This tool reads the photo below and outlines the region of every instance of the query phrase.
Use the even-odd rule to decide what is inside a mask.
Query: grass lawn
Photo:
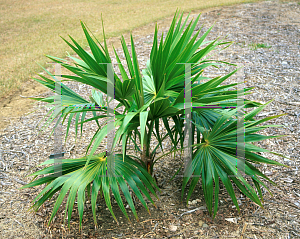
[[[151,22],[173,15],[177,8],[186,11],[246,2],[245,0],[216,0],[204,1],[190,0],[188,1],[178,0],[68,0],[60,1],[56,0],[0,0],[0,14],[1,18],[0,31],[1,35],[0,40],[0,59],[2,66],[0,73],[0,98],[6,96],[10,93],[20,88],[24,82],[41,70],[37,64],[38,63],[45,67],[47,59],[44,55],[46,54],[63,57],[69,48],[59,36],[65,37],[69,34],[81,43],[80,39],[84,38],[79,20],[84,21],[96,36],[101,39],[102,35],[101,20],[101,13],[102,13],[105,26],[105,30],[108,37],[115,36]]]

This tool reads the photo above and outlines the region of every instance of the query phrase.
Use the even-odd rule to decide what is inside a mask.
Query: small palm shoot
[[[190,184],[187,197],[187,203],[201,177],[202,188],[209,213],[215,217],[218,207],[220,182],[224,184],[238,211],[239,208],[233,187],[233,183],[245,195],[258,205],[263,207],[261,186],[267,188],[263,180],[275,184],[253,164],[264,164],[283,165],[275,161],[266,158],[256,153],[269,151],[251,143],[280,136],[266,136],[256,133],[268,127],[279,127],[275,125],[257,126],[280,116],[272,116],[257,120],[254,118],[266,105],[241,98],[252,89],[236,90],[238,83],[223,85],[222,83],[234,74],[238,70],[234,70],[228,74],[213,78],[204,77],[203,72],[208,67],[217,67],[221,64],[229,63],[212,60],[208,57],[214,50],[227,48],[232,43],[221,40],[204,41],[213,27],[200,36],[201,29],[196,30],[200,15],[193,21],[188,22],[188,16],[183,22],[183,15],[176,12],[167,35],[159,39],[157,26],[155,30],[152,48],[146,69],[140,70],[132,35],[129,49],[123,37],[121,41],[126,62],[124,65],[114,49],[114,54],[121,75],[114,73],[111,69],[112,60],[108,50],[104,32],[104,45],[91,35],[85,24],[81,24],[91,52],[85,51],[71,36],[69,41],[63,39],[79,57],[69,57],[74,61],[74,65],[61,58],[47,56],[53,61],[60,64],[73,74],[61,76],[67,81],[73,81],[94,87],[89,101],[61,83],[62,110],[58,114],[55,110],[54,97],[35,99],[46,102],[52,107],[45,128],[57,118],[57,123],[67,120],[66,139],[73,119],[75,123],[76,138],[80,127],[82,135],[83,126],[90,121],[96,121],[97,127],[86,151],[86,156],[78,159],[63,159],[60,165],[60,170],[55,170],[54,160],[49,160],[39,165],[46,167],[31,175],[35,180],[22,188],[46,185],[34,200],[33,208],[37,210],[43,203],[57,195],[50,221],[54,218],[65,197],[67,197],[65,213],[69,224],[76,197],[81,228],[85,200],[90,199],[95,223],[97,226],[96,211],[96,203],[99,192],[104,198],[107,206],[113,217],[117,221],[112,209],[111,200],[112,195],[124,215],[129,218],[123,203],[125,198],[134,216],[138,219],[129,188],[150,214],[146,200],[155,205],[151,194],[158,198],[156,193],[159,189],[155,180],[154,165],[164,156],[154,157],[159,148],[166,154],[184,150],[184,133],[186,112],[185,101],[186,94],[191,94],[192,156],[183,178],[182,193],[183,200],[185,187]],[[99,120],[109,121],[109,108],[104,99],[109,99],[108,89],[114,88],[113,98],[118,102],[115,112],[113,126],[115,134],[112,144],[112,150],[120,144],[122,150],[115,154],[97,153],[100,146],[110,132],[108,124],[100,125]],[[43,75],[36,80],[54,92],[56,77],[48,72],[49,78]],[[186,63],[190,66],[191,92],[185,92]],[[245,108],[256,108],[244,116],[244,126],[240,127],[238,114]],[[131,142],[140,154],[136,156],[127,154]],[[237,144],[244,149],[244,158],[236,156]],[[163,151],[163,143],[166,139],[172,142],[168,152]],[[237,136],[241,130],[244,134],[245,146],[243,142],[237,142]],[[114,155],[113,166],[108,167],[110,155]],[[244,176],[237,166],[244,164]],[[88,111],[92,113],[93,117],[86,119]],[[179,169],[174,169],[174,173],[178,173]],[[123,200],[119,191],[125,196]],[[151,147],[152,142],[157,144]]]

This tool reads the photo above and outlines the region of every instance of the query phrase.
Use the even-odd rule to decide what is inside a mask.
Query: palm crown
[[[239,208],[232,185],[234,183],[240,191],[262,207],[262,197],[261,186],[266,187],[262,179],[270,180],[253,165],[263,163],[281,165],[277,162],[261,156],[256,152],[270,152],[250,143],[278,136],[265,136],[256,133],[261,130],[275,125],[257,126],[278,116],[273,116],[258,120],[253,119],[266,106],[240,97],[251,89],[236,90],[237,83],[226,85],[221,84],[238,70],[235,70],[226,75],[208,79],[202,74],[206,67],[211,66],[217,67],[221,63],[228,63],[209,60],[206,56],[214,50],[221,47],[226,47],[231,44],[218,39],[209,42],[205,41],[211,27],[200,37],[201,28],[195,31],[200,15],[193,21],[188,22],[188,16],[183,22],[183,14],[176,13],[166,36],[158,39],[158,30],[156,26],[150,58],[144,70],[140,71],[132,35],[130,49],[122,36],[121,42],[126,64],[122,64],[119,55],[114,51],[120,73],[119,75],[113,72],[109,53],[104,33],[104,45],[100,44],[90,33],[83,22],[81,24],[91,51],[87,52],[70,36],[71,43],[64,39],[80,58],[71,57],[74,61],[74,66],[63,59],[47,56],[74,74],[62,75],[63,79],[79,82],[93,87],[89,102],[61,82],[61,95],[62,111],[55,111],[55,96],[36,100],[48,102],[52,107],[47,125],[58,117],[57,123],[68,118],[66,138],[72,121],[75,117],[76,137],[79,124],[82,128],[87,121],[96,121],[98,126],[83,158],[75,159],[62,159],[60,170],[55,170],[53,158],[41,164],[48,166],[31,175],[42,176],[22,188],[46,184],[46,186],[34,200],[33,207],[37,209],[57,192],[59,192],[50,220],[52,220],[67,193],[68,197],[66,208],[69,224],[76,196],[81,224],[86,196],[90,197],[95,223],[97,224],[95,206],[99,190],[104,197],[106,204],[116,221],[111,205],[111,192],[123,213],[129,219],[121,198],[120,189],[137,219],[137,215],[129,187],[148,211],[145,197],[155,205],[150,193],[157,197],[156,193],[159,189],[153,177],[153,166],[161,157],[155,159],[155,153],[165,139],[169,139],[172,143],[168,153],[184,149],[186,121],[190,120],[191,126],[190,134],[192,142],[188,146],[191,151],[191,159],[188,163],[183,177],[182,196],[189,181],[190,185],[187,197],[187,202],[200,178],[208,211],[215,216],[218,206],[219,182],[223,183],[238,210]],[[96,154],[98,147],[113,129],[115,133],[109,155],[104,152]],[[56,76],[48,72],[50,78],[40,75],[41,79],[34,79],[55,92]],[[114,121],[109,124],[111,109],[108,102],[113,98],[119,103],[114,110]],[[133,142],[141,157],[126,154],[129,142]],[[239,123],[239,117],[243,108],[256,108],[245,114],[243,125]],[[106,174],[110,156],[113,160],[113,174]],[[251,176],[250,180],[242,175],[241,170],[235,166],[242,163],[245,174]],[[117,155],[112,152],[121,141],[122,152]],[[243,157],[237,155],[237,147],[243,148]],[[244,134],[244,142],[237,142],[237,136]],[[150,140],[156,138],[156,147],[150,147]],[[93,117],[86,120],[86,112],[93,112]],[[103,127],[98,123],[100,119],[108,122]],[[159,132],[163,126],[166,133]]]

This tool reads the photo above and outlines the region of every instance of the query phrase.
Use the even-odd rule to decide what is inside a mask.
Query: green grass
[[[101,27],[101,14],[102,12],[106,32],[109,37],[115,36],[151,22],[173,15],[177,8],[187,11],[246,2],[245,0],[219,0],[203,1],[191,0],[187,1],[179,0],[121,0],[117,1],[109,0],[66,0],[62,2],[57,0],[2,0],[0,3],[0,13],[1,19],[0,30],[1,34],[0,43],[0,59],[2,66],[0,73],[0,98],[21,87],[24,82],[41,70],[36,63],[46,66],[47,58],[43,56],[46,54],[64,57],[68,48],[66,44],[61,40],[59,36],[65,37],[69,34],[83,44],[84,36],[81,29],[79,20],[83,20],[96,36],[101,39],[102,28]]]
[[[273,47],[269,45],[264,43],[252,43],[248,45],[251,49],[252,50],[257,50],[259,48],[269,48]]]

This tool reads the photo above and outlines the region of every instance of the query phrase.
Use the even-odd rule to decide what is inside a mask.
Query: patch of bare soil
[[[128,211],[132,224],[128,222],[114,201],[113,206],[119,225],[113,219],[106,207],[103,199],[99,198],[97,205],[97,218],[99,227],[95,229],[93,221],[90,203],[86,204],[84,213],[83,230],[79,232],[79,221],[76,207],[74,210],[70,230],[63,223],[64,205],[60,209],[52,224],[48,228],[47,223],[52,211],[54,201],[47,202],[38,212],[27,212],[33,199],[42,188],[19,190],[22,185],[31,181],[26,176],[37,170],[36,166],[46,160],[52,152],[54,143],[53,137],[48,137],[51,127],[41,136],[37,136],[38,125],[48,111],[40,102],[34,105],[35,113],[18,118],[1,132],[0,139],[0,234],[2,238],[254,238],[300,238],[300,181],[298,175],[300,159],[299,149],[300,85],[299,72],[300,60],[299,56],[300,44],[300,6],[296,3],[281,3],[277,1],[268,1],[214,9],[203,14],[201,24],[205,23],[202,33],[207,30],[216,20],[216,24],[210,35],[210,39],[228,35],[227,39],[235,41],[233,45],[215,56],[219,59],[244,65],[244,71],[227,82],[244,81],[246,87],[255,86],[254,93],[248,97],[262,103],[275,99],[260,116],[273,115],[286,113],[286,115],[275,120],[271,123],[285,125],[281,128],[264,130],[266,135],[287,135],[282,138],[264,141],[260,145],[270,150],[286,155],[287,159],[274,155],[265,155],[289,166],[288,168],[269,166],[258,166],[261,170],[279,185],[279,188],[269,185],[274,197],[264,190],[264,210],[257,206],[238,192],[236,193],[242,213],[238,213],[225,189],[220,187],[220,208],[215,220],[209,216],[205,206],[200,182],[188,205],[180,202],[182,178],[179,176],[170,181],[175,171],[182,164],[179,154],[164,158],[155,167],[156,174],[161,191],[158,195],[160,200],[155,200],[157,208],[149,204],[151,217],[139,202],[135,202],[140,222],[135,221],[132,213]],[[70,132],[70,137],[65,146],[66,157],[72,158],[82,156],[87,145],[93,134],[93,123],[84,127],[83,137],[75,144],[74,139],[75,131]],[[150,51],[153,35],[149,34],[134,35],[141,66],[145,66]],[[229,66],[218,69],[211,69],[205,73],[208,77],[230,72]],[[69,86],[82,95],[90,95],[90,88],[70,83]],[[168,150],[168,142],[163,146]],[[167,30],[162,26],[161,31]]]

